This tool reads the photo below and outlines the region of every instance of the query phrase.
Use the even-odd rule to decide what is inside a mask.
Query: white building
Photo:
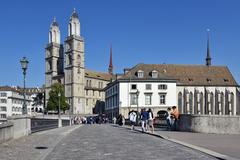
[[[17,88],[6,86],[2,86],[4,87],[0,87],[0,118],[5,118],[9,116],[18,115],[22,115],[22,108],[24,100],[23,95]],[[26,95],[26,99],[27,109],[28,114],[31,114],[31,100],[32,100],[30,96],[28,95]]]
[[[105,109],[110,118],[112,114],[116,115],[121,113],[126,117],[131,110],[140,111],[141,108],[151,108],[156,116],[158,111],[167,109],[167,107],[178,106],[180,113],[191,114],[223,115],[233,115],[240,114],[238,85],[230,72],[226,66],[196,65],[181,65],[159,64],[138,64],[124,73],[124,74],[111,83],[105,88],[106,98],[106,104]]]

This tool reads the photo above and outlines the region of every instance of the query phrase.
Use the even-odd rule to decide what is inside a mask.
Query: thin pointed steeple
[[[211,66],[211,62],[210,49],[210,43],[209,45],[210,41],[210,37],[209,34],[210,30],[208,28],[207,30],[208,37],[207,42],[207,51],[206,64],[207,66]]]
[[[110,47],[110,58],[108,70],[109,74],[113,74],[113,70],[112,57],[112,44]]]

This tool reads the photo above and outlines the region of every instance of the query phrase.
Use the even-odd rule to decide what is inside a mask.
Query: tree
[[[66,101],[66,98],[64,94],[64,89],[62,84],[58,83],[54,83],[51,87],[51,89],[49,93],[49,99],[47,105],[47,109],[50,110],[57,110],[58,112],[59,99],[58,95],[60,92],[60,106],[61,110],[65,111],[64,112],[69,109],[69,105]]]

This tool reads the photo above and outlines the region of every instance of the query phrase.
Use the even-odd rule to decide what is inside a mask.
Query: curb
[[[144,134],[146,134],[157,137],[173,142],[184,146],[192,149],[197,150],[201,152],[214,157],[220,160],[238,160],[237,158],[231,157],[227,155],[222,154],[208,149],[194,145],[184,142],[174,139],[163,136],[159,134],[153,133],[144,132]],[[139,129],[134,128],[136,129],[134,130],[142,133],[143,132]],[[123,126],[121,127],[130,129],[129,127]]]

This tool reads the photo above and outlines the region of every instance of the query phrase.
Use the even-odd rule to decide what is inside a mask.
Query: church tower
[[[68,26],[68,36],[65,41],[65,54],[64,69],[65,91],[65,95],[68,100],[68,102],[70,105],[70,112],[74,114],[80,114],[85,113],[85,94],[84,89],[85,75],[84,54],[84,41],[80,34],[80,22],[76,11],[75,8],[70,18],[70,20]]]
[[[56,79],[54,80],[52,79],[63,72],[63,48],[61,44],[60,43],[60,31],[58,23],[57,24],[55,17],[54,19],[51,25],[50,24],[49,37],[49,42],[46,47],[45,50],[45,72],[46,96],[46,100],[50,99],[49,98],[49,94],[48,94],[51,88],[51,85],[56,82],[61,80]]]

